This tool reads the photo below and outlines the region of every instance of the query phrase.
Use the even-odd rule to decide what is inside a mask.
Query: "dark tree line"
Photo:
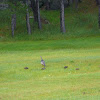
[[[72,5],[73,3],[75,6],[76,11],[78,8],[78,3],[82,2],[82,0],[7,0],[10,2],[15,6],[13,9],[11,7],[12,13],[13,11],[11,23],[12,37],[14,37],[14,31],[16,28],[16,8],[18,7],[17,2],[23,1],[24,5],[26,5],[26,21],[27,31],[30,36],[31,32],[31,28],[29,18],[29,10],[28,10],[30,6],[32,8],[34,19],[34,21],[38,23],[38,28],[41,29],[42,29],[41,19],[40,14],[40,7],[46,6],[45,7],[46,10],[51,10],[52,8],[53,2],[54,4],[54,1],[56,6],[58,3],[59,7],[56,9],[60,9],[60,29],[62,33],[65,33],[66,32],[65,23],[64,8]],[[99,25],[99,29],[100,27],[100,0],[95,0],[97,4],[99,7],[99,19],[98,21]]]
[[[98,19],[99,27],[100,29],[100,0],[96,0],[96,2],[99,7],[99,18]]]

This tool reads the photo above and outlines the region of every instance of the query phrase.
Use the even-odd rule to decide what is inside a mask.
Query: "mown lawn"
[[[75,39],[70,40],[48,41],[44,41],[16,42],[1,42],[0,45],[0,100],[100,100],[100,41],[99,37],[94,37],[96,38]],[[42,67],[40,63],[40,56],[42,56],[46,63],[46,70],[41,70]],[[64,70],[64,66],[68,66],[68,68]],[[24,67],[28,67],[30,69],[24,69]],[[80,68],[77,71],[76,68]]]

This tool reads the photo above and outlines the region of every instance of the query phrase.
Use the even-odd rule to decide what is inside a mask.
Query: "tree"
[[[70,6],[70,0],[67,0],[68,3],[67,6]]]
[[[31,0],[31,6],[33,11],[34,19],[37,23],[38,21],[38,28],[41,29],[42,28],[41,23],[40,14],[39,1],[40,0]]]
[[[16,12],[20,7],[19,8],[20,4],[19,1],[23,1],[21,0],[6,0],[10,3],[8,3],[10,7],[10,9],[12,13],[11,21],[11,25],[12,37],[14,37],[14,33],[16,28]]]
[[[46,0],[46,10],[49,10],[50,8],[50,0]]]
[[[98,0],[99,8],[99,19],[98,21],[99,25],[99,29],[100,27],[100,0]]]
[[[83,2],[81,1],[83,0],[78,0],[79,3]]]
[[[100,0],[96,0],[96,5],[97,3],[99,10],[98,8],[99,11],[98,18],[99,30],[100,28]]]
[[[29,20],[29,16],[28,5],[28,0],[26,0],[26,5],[27,7],[26,12],[27,10],[26,15],[26,21],[27,31],[30,36],[31,32],[31,29]]]
[[[65,33],[66,32],[65,25],[64,10],[64,1],[62,0],[60,0],[60,28],[62,33]]]
[[[16,27],[16,14],[14,14],[16,13],[12,14],[11,24],[12,36],[13,38],[14,36],[14,31]]]
[[[99,5],[99,0],[96,0],[96,4]]]
[[[15,1],[9,0],[8,0],[10,3],[11,11],[12,11],[11,24],[12,37],[14,37],[14,32],[16,28],[16,7],[17,3],[16,0]]]
[[[34,21],[37,22],[38,22],[38,16],[37,11],[36,0],[29,0],[31,1],[31,5],[34,17]]]
[[[38,28],[41,29],[42,29],[41,23],[40,14],[39,4],[39,0],[36,0],[37,11],[38,23]]]
[[[78,5],[78,0],[75,0],[75,7],[77,11]]]
[[[73,4],[73,0],[68,0],[70,5]]]

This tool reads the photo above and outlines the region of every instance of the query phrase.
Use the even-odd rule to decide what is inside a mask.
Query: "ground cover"
[[[99,100],[100,98],[100,46],[99,37],[96,37],[92,38],[76,39],[68,40],[50,41],[41,41],[14,42],[1,42],[0,45],[0,99],[3,100]],[[40,63],[40,56],[42,56],[46,63],[46,70],[41,70],[42,67]],[[64,66],[68,66],[68,68],[64,69]],[[24,67],[28,67],[30,69],[24,69]],[[80,70],[76,70],[77,67]],[[62,45],[64,46],[66,47],[62,47]],[[39,47],[40,44],[40,49]],[[56,48],[54,47],[57,46]]]

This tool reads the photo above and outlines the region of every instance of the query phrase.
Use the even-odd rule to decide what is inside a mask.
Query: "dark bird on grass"
[[[84,91],[83,94],[86,94]]]
[[[41,63],[44,67],[45,68],[46,64],[45,66],[45,61],[43,60],[41,56],[40,55],[41,59]]]
[[[76,70],[79,70],[79,68],[76,68]]]
[[[68,66],[65,66],[64,69],[68,68]]]
[[[28,67],[24,67],[24,69],[28,69]]]

